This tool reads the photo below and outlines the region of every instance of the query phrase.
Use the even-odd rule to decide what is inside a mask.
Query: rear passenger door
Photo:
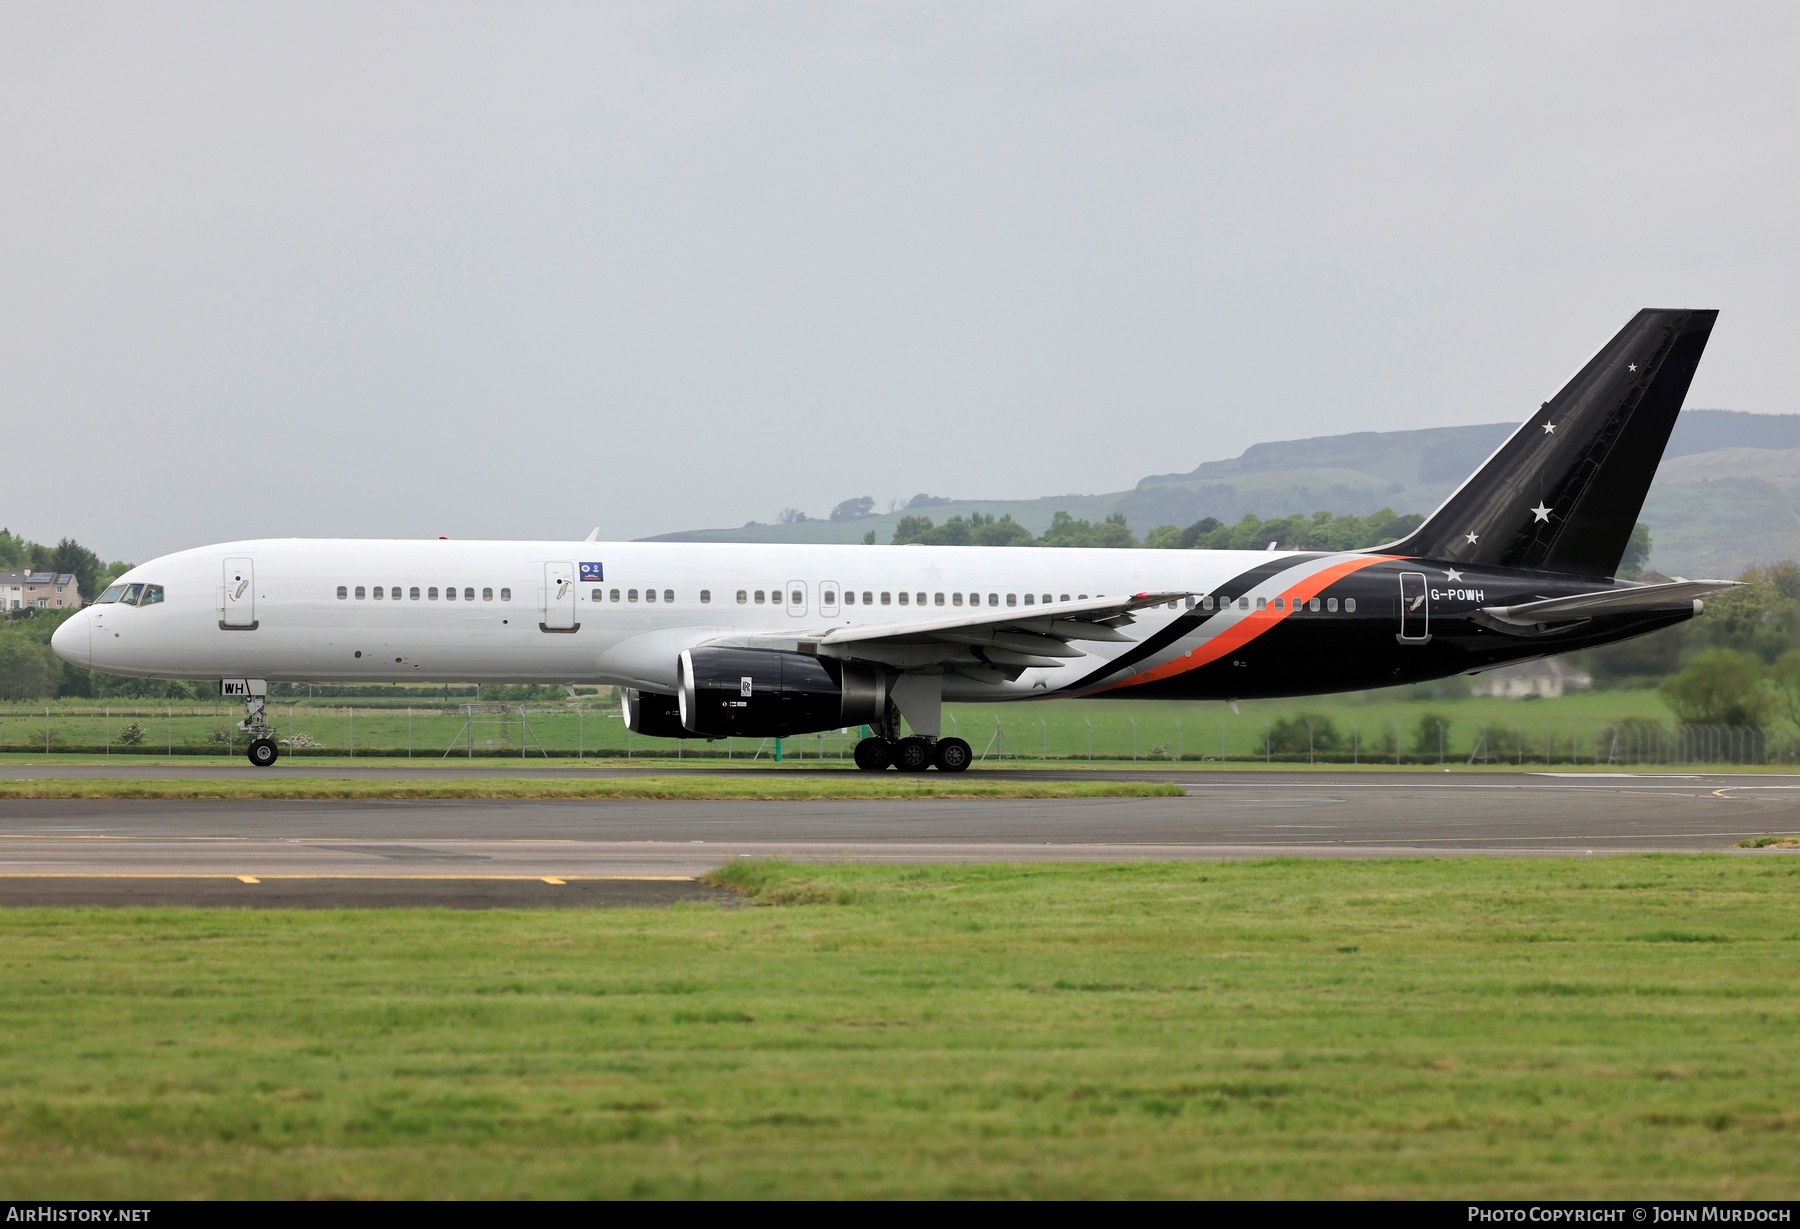
[[[575,570],[572,564],[565,562],[548,562],[544,564],[545,577],[541,607],[543,619],[539,627],[546,632],[573,631],[577,629],[576,612]]]

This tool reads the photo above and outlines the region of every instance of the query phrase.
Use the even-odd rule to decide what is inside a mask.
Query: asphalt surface
[[[593,800],[0,800],[0,905],[55,903],[294,905],[635,905],[732,898],[692,881],[735,857],[777,857],[803,861],[954,862],[958,861],[1196,859],[1290,856],[1596,855],[1643,851],[1726,851],[1747,837],[1800,832],[1800,775],[1235,773],[1160,770],[1123,776],[1180,781],[1188,791],[1182,798],[772,802]]]

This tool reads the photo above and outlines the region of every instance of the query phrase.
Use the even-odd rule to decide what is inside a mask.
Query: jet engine
[[[680,655],[678,693],[680,724],[692,734],[713,738],[731,735],[754,737],[787,736],[881,721],[888,701],[886,676],[875,668],[793,652],[723,648],[702,648],[685,651]]]
[[[625,726],[635,733],[653,737],[682,738],[691,736],[681,725],[678,701],[676,696],[621,688]]]

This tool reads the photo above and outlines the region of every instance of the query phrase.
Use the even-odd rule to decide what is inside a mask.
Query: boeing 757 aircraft
[[[272,766],[280,754],[264,712],[268,681],[595,683],[620,686],[629,729],[665,738],[778,737],[865,724],[875,732],[855,749],[861,769],[963,771],[972,759],[967,742],[939,736],[941,702],[1128,696],[1204,700],[1294,696],[1431,680],[1626,639],[1699,616],[1702,595],[1730,586],[1723,580],[1638,584],[1613,578],[1717,315],[1713,310],[1642,310],[1408,538],[1349,553],[663,543],[251,540],[181,551],[134,568],[55,632],[54,649],[70,663],[123,676],[221,680],[222,693],[245,699],[251,763]]]

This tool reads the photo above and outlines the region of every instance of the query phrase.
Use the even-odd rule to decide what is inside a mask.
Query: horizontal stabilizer
[[[1739,586],[1742,582],[1719,580],[1677,581],[1659,584],[1616,588],[1507,606],[1483,608],[1483,613],[1509,623],[1530,625],[1680,606],[1708,594]]]

